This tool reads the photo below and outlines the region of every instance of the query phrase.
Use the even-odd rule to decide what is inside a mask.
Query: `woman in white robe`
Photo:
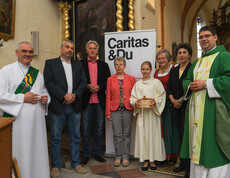
[[[147,171],[149,167],[152,170],[156,170],[156,166],[154,163],[155,160],[162,161],[166,159],[166,155],[165,150],[164,143],[161,132],[161,121],[160,116],[163,110],[165,105],[166,95],[164,88],[161,82],[157,79],[151,78],[150,76],[152,69],[151,63],[148,61],[144,61],[141,66],[141,70],[143,77],[140,81],[136,82],[132,90],[130,101],[131,105],[133,105],[134,109],[134,115],[137,119],[136,124],[135,147],[135,154],[134,152],[135,157],[139,158],[140,162],[144,162],[142,166],[142,171]],[[142,108],[138,101],[144,97],[153,99],[153,103],[150,107],[152,108]]]
[[[16,89],[22,81],[30,66],[23,65],[17,61],[16,62],[8,65],[4,67],[0,70],[0,109],[1,115],[5,112],[11,115],[16,119],[13,123],[13,156],[16,157],[18,164],[20,173],[22,178],[50,178],[49,167],[48,152],[47,139],[45,119],[45,113],[47,113],[48,105],[44,105],[39,102],[35,104],[28,103],[24,103],[24,94],[19,94],[15,95],[14,93]],[[30,91],[39,95],[47,95],[49,99],[48,102],[51,100],[44,84],[44,80],[42,75],[39,71],[36,81]]]

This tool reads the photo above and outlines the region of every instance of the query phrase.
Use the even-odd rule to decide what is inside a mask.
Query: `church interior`
[[[189,42],[193,49],[193,62],[197,57],[197,52],[199,49],[199,45],[197,45],[197,27],[212,24],[217,27],[218,35],[221,39],[219,42],[228,46],[229,42],[228,34],[229,32],[229,0],[172,0],[123,0],[121,4],[125,2],[128,7],[130,2],[131,3],[133,15],[132,16],[134,30],[156,29],[157,35],[157,44],[161,47],[156,49],[159,50],[165,48],[169,50],[172,54],[174,46],[181,42]],[[33,32],[37,32],[39,35],[37,38],[37,43],[38,51],[34,58],[32,65],[42,71],[43,71],[45,60],[58,56],[61,41],[66,38],[63,31],[69,28],[69,34],[72,31],[70,27],[63,25],[63,17],[66,17],[71,27],[74,23],[70,13],[67,17],[63,16],[63,11],[61,10],[60,3],[66,1],[52,0],[43,0],[39,1],[23,0],[13,0],[14,10],[12,21],[12,29],[10,33],[3,33],[3,26],[0,30],[0,40],[3,39],[2,46],[0,49],[0,54],[1,58],[0,65],[2,67],[7,64],[14,62],[15,58],[14,50],[20,41],[27,41],[32,42],[32,36]],[[4,11],[7,0],[3,0],[0,4],[1,11]],[[76,0],[75,2],[75,8],[85,3],[84,1]],[[5,22],[2,14],[0,19],[1,25]],[[72,12],[71,8],[74,4],[70,3],[70,10],[67,12]],[[114,10],[114,21],[116,21],[116,13]],[[126,16],[126,26],[129,20]],[[119,1],[111,0],[115,3],[119,3]],[[76,45],[82,41],[75,41]],[[110,29],[112,31],[117,31],[117,26],[114,30]],[[73,37],[71,33],[67,38]],[[94,5],[99,8],[100,4]],[[78,15],[81,9],[79,8]],[[76,24],[77,28],[80,25]],[[79,51],[83,53],[85,51]],[[129,10],[127,6],[127,11]]]
[[[157,45],[156,52],[162,49],[168,49],[172,55],[172,59],[177,62],[174,52],[177,45],[182,42],[190,43],[193,49],[192,62],[196,60],[201,55],[201,51],[198,40],[198,32],[201,27],[207,25],[211,25],[216,28],[218,36],[218,44],[223,44],[229,52],[230,50],[230,0],[96,0],[5,0],[1,0],[0,5],[0,68],[16,61],[15,51],[17,44],[22,41],[26,41],[31,42],[35,49],[32,65],[43,73],[45,62],[47,59],[54,58],[60,55],[60,45],[63,40],[69,39],[74,41],[75,47],[75,52],[74,59],[77,60],[77,53],[81,53],[84,58],[85,51],[83,47],[86,39],[82,37],[90,38],[94,38],[94,34],[83,34],[87,24],[93,21],[98,23],[93,26],[102,37],[105,32],[120,31],[139,30],[156,29],[156,35]],[[87,168],[92,174],[87,177],[107,177],[117,177],[118,173],[109,174],[101,173],[100,169],[110,172],[114,172],[112,167],[107,161],[106,165],[91,162],[92,169]],[[180,174],[165,174],[161,172],[155,173],[150,172],[145,174],[135,169],[141,165],[137,162],[133,163],[129,169],[133,169],[132,177],[160,177],[164,178],[183,177],[183,172]],[[64,153],[68,154],[68,142],[67,137],[63,137],[63,143],[62,148]],[[73,177],[72,172],[67,169],[60,177]],[[124,170],[120,170],[120,177],[128,177],[132,174]],[[100,59],[105,60],[103,55],[103,49],[99,54]],[[90,21],[87,17],[92,12],[93,17]],[[104,10],[109,13],[101,15]],[[68,165],[68,156],[63,158],[67,160]],[[103,37],[101,43],[103,46]],[[97,36],[98,40],[102,39]],[[110,27],[106,27],[109,23]],[[88,6],[84,5],[88,3]]]

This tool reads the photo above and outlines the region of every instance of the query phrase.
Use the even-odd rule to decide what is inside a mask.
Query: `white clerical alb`
[[[50,178],[48,154],[47,136],[46,131],[45,114],[48,110],[48,104],[44,105],[39,102],[36,104],[24,103],[24,94],[14,94],[14,93],[18,86],[22,81],[25,75],[23,73],[28,71],[22,71],[21,67],[18,62],[3,67],[0,71],[0,111],[13,115],[16,120],[13,123],[13,155],[17,160],[20,172],[22,178]],[[41,73],[39,73],[35,82],[30,92],[32,92],[41,95],[47,95],[50,101],[49,95],[45,87],[43,77]]]

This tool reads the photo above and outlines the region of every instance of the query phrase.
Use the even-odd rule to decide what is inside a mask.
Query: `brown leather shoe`
[[[80,165],[78,166],[77,166],[73,169],[77,172],[83,174],[87,173],[88,172],[84,169],[86,168],[84,168]]]
[[[59,170],[59,168],[54,168],[52,169],[50,174],[52,178],[56,178],[60,175]]]
[[[123,168],[124,167],[128,167],[129,165],[129,160],[128,159],[124,159],[122,163]]]
[[[121,160],[120,159],[116,159],[114,162],[114,166],[117,167],[119,167],[121,164]]]

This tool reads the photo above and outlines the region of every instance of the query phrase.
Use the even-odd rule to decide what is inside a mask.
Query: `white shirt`
[[[206,82],[208,94],[210,98],[221,98],[219,94],[216,90],[213,84],[213,78],[209,78],[209,80],[208,78]],[[205,53],[207,53],[215,49],[217,46],[216,46],[210,50]]]
[[[65,60],[61,59],[64,69],[66,77],[68,88],[68,89],[67,93],[72,93],[73,89],[73,85],[72,70],[71,61],[67,62]]]

